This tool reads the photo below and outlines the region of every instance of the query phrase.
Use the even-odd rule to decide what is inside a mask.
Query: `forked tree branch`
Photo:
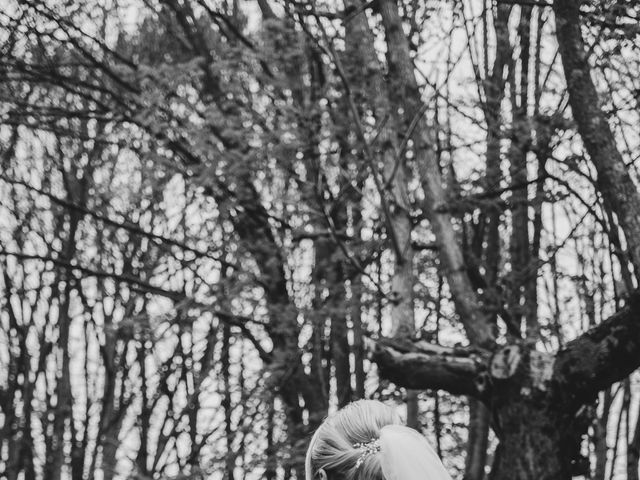
[[[553,369],[549,384],[549,392],[554,401],[568,409],[572,409],[589,402],[598,392],[623,379],[640,367],[640,290],[636,290],[628,298],[625,306],[607,319],[570,342],[557,353],[552,361]],[[447,348],[425,342],[407,343],[400,344],[389,340],[380,340],[373,349],[373,358],[379,368],[381,376],[390,380],[403,387],[415,389],[441,389],[457,395],[468,395],[485,400],[491,391],[487,384],[495,362],[488,352],[480,350]]]

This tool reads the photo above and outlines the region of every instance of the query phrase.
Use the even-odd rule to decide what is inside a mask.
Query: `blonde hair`
[[[380,455],[374,452],[364,455],[363,449],[358,444],[366,444],[379,438],[383,426],[400,424],[400,419],[393,409],[378,401],[372,400],[359,400],[348,405],[326,419],[316,431],[308,447],[305,464],[305,472],[306,480],[313,480],[321,469],[325,471],[329,480],[384,480],[380,459]]]

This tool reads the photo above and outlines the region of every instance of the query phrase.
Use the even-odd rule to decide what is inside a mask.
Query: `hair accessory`
[[[355,467],[356,471],[362,464],[367,457],[380,451],[380,444],[379,439],[372,439],[371,441],[353,444],[353,448],[358,448],[362,450],[362,452],[356,463]]]

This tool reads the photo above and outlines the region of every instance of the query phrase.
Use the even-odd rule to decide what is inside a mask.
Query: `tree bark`
[[[365,355],[364,338],[364,331],[362,321],[362,280],[361,275],[357,274],[351,278],[351,293],[352,295],[349,307],[350,309],[350,316],[353,328],[352,328],[354,340],[352,349],[354,357],[354,374],[355,380],[354,399],[361,399],[365,398],[365,388],[366,374],[364,366]]]
[[[373,356],[378,366],[382,377],[390,380],[399,385],[414,389],[442,389],[454,394],[463,394],[481,398],[484,393],[484,376],[487,360],[477,354],[468,351],[439,347],[423,342],[411,345],[403,344],[387,340],[383,340],[377,343]]]
[[[495,423],[499,424],[499,444],[496,451],[489,480],[496,480],[549,480],[570,479],[573,474],[572,458],[580,437],[575,432],[575,426],[570,422],[570,418],[559,413],[550,405],[544,405],[539,398],[508,398],[506,403],[498,409]]]
[[[640,315],[640,291],[631,293],[624,307],[607,319],[569,343],[557,353],[554,366],[554,380],[560,387],[557,392],[564,397],[564,401],[575,408],[594,399],[598,392],[625,378],[640,366],[640,323],[638,319]]]
[[[630,440],[627,450],[627,480],[639,480],[640,458],[640,401],[638,405],[636,417],[636,424],[634,429],[633,436]]]
[[[603,411],[601,417],[596,419],[594,423],[594,433],[593,438],[595,461],[595,466],[593,480],[605,480],[606,476],[606,469],[608,453],[607,434],[607,429],[610,411],[613,399],[610,388],[604,391],[602,405]]]
[[[235,480],[235,456],[233,453],[233,445],[234,431],[232,421],[232,400],[230,366],[231,330],[229,324],[224,324],[222,331],[221,366],[224,390],[221,402],[224,411],[225,441],[226,452],[225,469],[223,476],[223,480]]]
[[[490,408],[493,428],[500,441],[491,474],[491,479],[569,479],[572,475],[585,474],[589,464],[580,455],[580,442],[591,421],[590,406],[599,391],[625,378],[640,366],[640,292],[634,292],[627,300],[627,304],[612,316],[569,343],[555,355],[539,353],[525,342],[506,346],[487,358],[468,349],[453,350],[424,345],[423,341],[412,345],[397,345],[381,342],[375,355],[382,375],[401,385],[413,388],[442,388],[452,393],[471,395],[483,401]]]
[[[496,52],[490,77],[486,80],[484,89],[486,99],[483,105],[484,117],[487,125],[486,146],[486,192],[499,187],[503,178],[501,170],[501,129],[502,123],[501,106],[505,93],[504,71],[511,56],[512,50],[509,39],[508,23],[512,6],[507,4],[498,4],[495,20]],[[501,220],[501,208],[497,201],[488,206],[486,236],[486,247],[484,251],[484,256],[486,272],[485,277],[487,285],[485,296],[485,303],[490,311],[496,312],[502,308],[503,300],[501,290],[498,286],[498,273],[501,256],[501,241],[499,231]],[[495,325],[497,314],[493,313],[490,317],[490,323]]]
[[[466,451],[464,480],[483,480],[485,476],[485,467],[487,455],[489,426],[490,426],[490,412],[483,403],[472,397],[469,397],[469,406],[470,416],[468,430],[469,430]]]
[[[413,285],[414,281],[413,265],[414,253],[411,241],[413,222],[410,216],[410,204],[407,188],[407,167],[404,155],[398,153],[397,136],[393,128],[396,124],[395,113],[390,107],[389,94],[374,47],[375,39],[367,20],[366,13],[362,10],[347,24],[345,37],[347,48],[345,54],[359,64],[351,67],[346,80],[356,85],[364,85],[362,99],[369,98],[379,129],[378,140],[380,147],[374,158],[366,159],[372,170],[372,175],[379,176],[378,165],[383,164],[383,178],[384,185],[379,192],[383,202],[389,202],[389,209],[384,212],[387,217],[387,235],[390,239],[394,254],[394,269],[391,281],[391,338],[407,338],[414,334],[415,328]],[[419,428],[419,412],[417,392],[409,390],[406,395],[407,413],[407,424],[413,428]],[[354,0],[346,0],[345,9],[355,9],[361,7],[361,2]]]
[[[412,136],[415,143],[415,156],[425,197],[421,206],[430,222],[437,243],[442,269],[449,286],[457,312],[472,344],[490,348],[493,344],[495,336],[494,330],[483,314],[475,291],[472,286],[468,276],[463,256],[447,205],[448,201],[435,150],[435,138],[433,130],[424,117],[424,106],[421,101],[408,42],[404,32],[396,0],[380,0],[379,6],[386,37],[388,66],[389,70],[389,87],[392,103],[403,110],[398,126],[405,127],[405,136],[414,118],[417,123]],[[398,114],[397,108],[393,113]]]
[[[511,184],[525,186],[513,189],[511,197],[511,229],[510,242],[511,278],[509,301],[509,313],[514,319],[517,327],[520,331],[522,320],[526,320],[526,331],[529,337],[534,332],[537,321],[535,314],[537,310],[535,305],[527,305],[524,293],[531,283],[537,283],[537,276],[529,273],[530,263],[529,212],[527,155],[530,147],[531,131],[528,114],[528,105],[530,29],[531,6],[521,6],[518,36],[520,40],[520,74],[518,78],[515,73],[515,64],[511,64],[509,76],[511,85],[511,105],[513,116],[511,139],[509,153]]]
[[[636,275],[640,272],[640,194],[617,147],[612,130],[601,108],[601,103],[591,73],[587,51],[581,32],[580,0],[554,0],[553,7],[556,19],[556,33],[569,95],[569,101],[581,138],[598,175],[598,188],[606,204],[610,205],[618,217],[626,238]]]

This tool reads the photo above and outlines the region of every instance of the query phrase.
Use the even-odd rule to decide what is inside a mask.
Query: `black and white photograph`
[[[640,0],[0,0],[0,480],[640,480]]]

